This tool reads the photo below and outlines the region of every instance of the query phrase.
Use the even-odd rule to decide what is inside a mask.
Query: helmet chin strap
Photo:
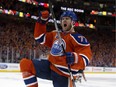
[[[71,30],[75,27],[74,22],[73,20],[71,23],[71,29],[69,30]]]

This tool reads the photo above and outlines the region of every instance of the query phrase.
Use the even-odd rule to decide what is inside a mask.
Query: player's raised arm
[[[38,19],[35,25],[34,34],[34,36],[35,40],[41,44],[44,44],[50,47],[51,45],[50,41],[51,43],[52,41],[52,36],[53,38],[52,33],[48,33],[46,29],[46,24],[48,23],[49,17],[49,13],[46,9],[45,11],[42,11],[41,14]]]
[[[34,34],[35,39],[36,39],[42,34],[46,32],[46,23],[48,22],[49,12],[47,11],[42,11],[41,14],[38,19],[35,25]]]

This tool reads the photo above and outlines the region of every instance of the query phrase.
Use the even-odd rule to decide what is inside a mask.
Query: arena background
[[[78,18],[78,21],[77,21],[75,30],[83,35],[89,40],[93,54],[93,58],[89,66],[93,67],[115,67],[116,65],[116,61],[115,32],[116,34],[115,19],[116,15],[115,11],[116,7],[115,4],[115,0],[52,0],[53,5],[55,14],[59,28],[60,28],[59,21],[60,14],[65,10],[69,10],[73,11],[77,14]],[[0,63],[8,63],[13,64],[11,63],[16,63],[18,64],[23,57],[26,57],[31,59],[34,58],[40,58],[45,57],[46,59],[48,52],[49,54],[49,48],[46,47],[39,44],[35,42],[33,35],[34,27],[36,21],[39,15],[40,11],[45,10],[49,10],[48,6],[49,8],[48,0],[0,0]],[[52,30],[54,30],[54,26],[53,21],[54,20],[50,19],[48,25],[48,32]],[[1,64],[0,69],[4,68]]]

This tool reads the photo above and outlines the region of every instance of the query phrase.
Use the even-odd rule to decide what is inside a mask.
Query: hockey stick
[[[85,76],[84,72],[82,72],[82,76],[85,81],[87,81],[86,77]]]
[[[52,15],[52,16],[54,23],[57,33],[59,41],[61,44],[61,46],[63,50],[64,54],[66,53],[64,47],[62,43],[62,39],[60,34],[60,30],[59,30],[55,16],[52,6],[52,4],[50,0],[49,0],[48,4],[49,2],[49,8]],[[73,84],[73,87],[76,87],[74,77],[73,79],[73,75],[69,64],[68,65],[68,70]]]

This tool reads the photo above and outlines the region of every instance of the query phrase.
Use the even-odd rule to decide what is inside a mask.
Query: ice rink
[[[87,81],[85,82],[82,78],[82,83],[76,82],[76,87],[116,87],[116,74],[85,74]],[[6,72],[8,73],[4,72],[0,72],[0,87],[25,87],[24,82],[23,84],[23,80],[21,74],[22,73],[10,73]],[[47,80],[43,80],[38,78],[39,87],[53,87],[52,84],[52,82]]]

